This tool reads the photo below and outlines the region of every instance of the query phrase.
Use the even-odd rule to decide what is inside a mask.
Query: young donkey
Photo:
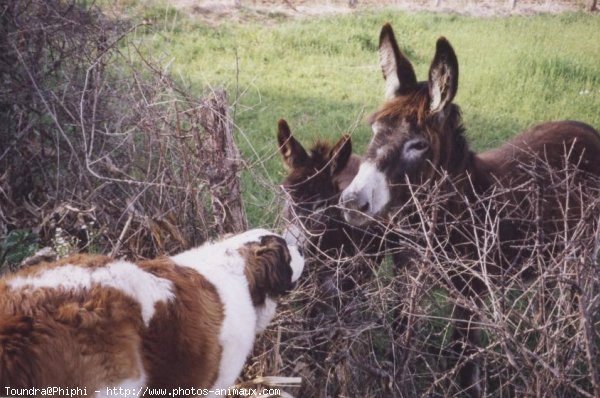
[[[391,25],[385,24],[380,34],[379,55],[385,82],[385,104],[370,117],[373,135],[363,162],[354,180],[343,192],[340,200],[346,220],[355,225],[363,225],[374,217],[390,218],[403,211],[414,215],[416,211],[412,199],[415,191],[426,192],[446,186],[450,194],[446,202],[445,216],[439,215],[434,233],[439,235],[436,242],[445,242],[440,250],[461,254],[464,258],[477,259],[478,249],[471,238],[477,227],[466,202],[478,204],[479,199],[493,191],[504,192],[500,198],[505,207],[495,212],[500,221],[498,230],[499,250],[493,265],[479,264],[490,275],[524,272],[518,266],[534,253],[523,248],[532,247],[531,226],[527,221],[507,216],[507,209],[518,209],[526,200],[526,193],[516,188],[532,181],[531,169],[542,163],[546,166],[536,169],[535,181],[543,192],[539,221],[541,230],[548,235],[558,232],[562,227],[560,203],[564,202],[566,194],[553,187],[552,176],[568,167],[574,171],[576,184],[587,184],[594,189],[600,188],[600,136],[593,128],[580,122],[570,121],[542,123],[522,133],[498,148],[476,154],[469,149],[464,133],[459,107],[452,102],[458,87],[458,62],[451,44],[443,37],[437,41],[435,56],[431,64],[428,81],[418,82],[411,64],[399,49]],[[469,326],[474,315],[464,308],[455,308],[464,321],[455,324],[456,349],[467,355],[474,354],[478,338],[476,330]],[[485,293],[482,280],[472,275],[466,275],[448,264],[447,272],[454,287],[469,297],[478,297]],[[469,362],[459,370],[459,385],[472,396],[479,396],[478,368],[474,362]],[[579,221],[585,204],[571,199],[569,217]],[[474,216],[484,219],[485,206],[481,206]]]
[[[296,248],[287,245],[283,238],[268,231],[256,229],[170,257],[134,263],[102,256],[76,255],[54,263],[43,263],[0,279],[0,388],[4,394],[33,396],[48,395],[49,388],[61,388],[52,394],[76,396],[94,395],[98,397],[119,395],[131,397],[145,395],[148,389],[163,388],[162,396],[217,396],[208,390],[225,389],[234,384],[252,347],[256,334],[264,329],[275,314],[275,299],[291,290],[302,272],[304,260]]]
[[[304,148],[293,136],[286,121],[279,120],[277,137],[281,154],[288,173],[282,185],[289,196],[289,200],[284,211],[284,216],[290,224],[285,234],[302,247],[309,256],[322,260],[333,259],[337,260],[350,259],[343,262],[345,266],[364,264],[353,257],[358,255],[370,258],[377,264],[381,259],[382,245],[381,234],[375,227],[365,228],[358,228],[345,221],[338,205],[340,193],[347,187],[358,171],[361,159],[352,153],[351,137],[345,135],[334,145],[318,140],[308,152]]]

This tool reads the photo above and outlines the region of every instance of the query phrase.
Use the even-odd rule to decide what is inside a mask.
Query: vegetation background
[[[505,2],[495,2],[497,15],[481,17],[456,13],[408,12],[399,11],[393,2],[382,2],[385,7],[363,8],[338,14],[324,7],[323,16],[291,17],[285,11],[286,2],[273,2],[285,8],[255,9],[242,0],[242,8],[235,14],[221,10],[221,17],[209,8],[189,8],[159,2],[122,4],[121,11],[152,21],[152,28],[138,35],[144,52],[162,58],[162,62],[194,92],[200,93],[208,87],[226,87],[232,98],[238,142],[249,168],[243,178],[243,189],[247,212],[252,225],[272,225],[280,207],[274,203],[274,187],[282,180],[283,170],[276,149],[275,133],[277,119],[286,118],[300,141],[309,144],[317,138],[336,140],[342,133],[351,132],[356,153],[361,153],[371,135],[364,118],[381,103],[383,88],[377,53],[378,33],[383,22],[390,21],[396,31],[401,48],[413,63],[419,79],[425,79],[438,36],[446,36],[456,49],[460,64],[460,82],[456,103],[461,105],[469,139],[475,149],[482,150],[492,147],[525,128],[541,121],[568,119],[582,120],[596,127],[600,126],[600,60],[599,20],[597,15],[581,12],[535,15],[506,15]],[[529,11],[532,4],[520,3],[516,6]],[[476,2],[462,2],[464,7]],[[302,5],[308,2],[287,2]]]
[[[307,146],[316,139],[336,140],[344,133],[351,133],[356,154],[364,151],[371,134],[365,118],[382,102],[383,86],[377,52],[379,30],[384,22],[392,22],[401,48],[415,66],[418,77],[425,80],[437,37],[445,35],[456,49],[460,65],[459,91],[455,102],[461,106],[470,144],[478,151],[493,147],[525,128],[545,120],[578,119],[600,129],[600,16],[586,11],[588,0],[552,1],[518,0],[515,6],[504,0],[425,1],[421,0],[375,1],[246,0],[236,1],[138,0],[30,1],[28,11],[12,19],[15,2],[1,0],[0,71],[4,84],[0,91],[0,266],[14,267],[40,247],[51,245],[60,256],[76,250],[141,258],[172,253],[202,242],[220,231],[202,217],[210,195],[197,187],[205,183],[206,158],[194,136],[203,97],[224,86],[229,94],[236,141],[242,153],[242,194],[250,226],[279,227],[283,196],[278,187],[284,176],[275,138],[278,118],[287,118],[296,137]],[[407,282],[394,279],[387,263],[375,278],[339,301],[345,303],[326,319],[313,319],[318,276],[312,272],[257,346],[242,379],[268,375],[302,376],[305,384],[298,396],[349,395],[361,388],[361,396],[385,396],[391,390],[422,392],[429,388],[442,392],[451,378],[438,354],[451,332],[448,321],[452,294],[427,281],[431,268],[416,268]],[[543,392],[553,381],[559,385],[562,396],[572,396],[572,386],[591,392],[579,332],[541,344],[540,330],[562,336],[580,329],[566,293],[558,296],[564,324],[535,319],[536,292],[513,281],[515,298],[504,319],[516,316],[538,322],[510,340],[511,347],[524,347],[542,355],[553,351],[550,369],[522,368],[506,362],[503,336],[487,335],[490,385],[501,396],[534,391]],[[400,344],[391,315],[399,297],[414,300],[415,333]],[[565,378],[555,377],[561,361],[577,364]],[[413,361],[400,362],[408,346],[415,350]],[[597,278],[593,279],[590,300],[597,303]],[[503,332],[514,333],[514,325],[508,321]],[[58,18],[55,9],[68,14],[71,19]],[[87,147],[95,132],[98,146]],[[398,378],[396,364],[407,364]],[[525,354],[516,361],[521,367],[529,357]],[[598,329],[598,315],[590,321]],[[92,12],[70,13],[81,8]]]

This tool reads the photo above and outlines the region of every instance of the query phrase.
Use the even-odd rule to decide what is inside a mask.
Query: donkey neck
[[[491,171],[493,167],[478,154],[470,150],[469,151],[464,174],[469,180],[468,186],[465,193],[472,194],[476,196],[480,196],[486,192],[493,185],[494,181],[493,175]]]
[[[493,167],[489,162],[471,149],[465,137],[465,130],[462,124],[459,113],[455,114],[456,119],[452,121],[455,126],[446,137],[449,137],[445,143],[440,157],[440,161],[443,166],[444,171],[448,174],[453,184],[461,193],[471,197],[475,197],[480,195],[486,191],[493,183],[493,179],[491,171]]]

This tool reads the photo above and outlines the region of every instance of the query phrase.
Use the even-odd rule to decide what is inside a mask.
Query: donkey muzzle
[[[342,194],[340,198],[340,205],[342,208],[345,221],[353,225],[365,225],[370,219],[368,215],[371,209],[371,205],[369,199],[364,195],[359,192],[354,192],[346,190]]]

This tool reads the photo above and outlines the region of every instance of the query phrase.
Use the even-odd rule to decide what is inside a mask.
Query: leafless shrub
[[[109,19],[91,6],[83,8],[75,1],[33,1],[1,2],[0,69],[3,84],[0,90],[0,194],[3,203],[0,214],[3,233],[13,229],[29,229],[39,232],[43,244],[50,244],[58,228],[81,249],[137,257],[144,257],[181,250],[200,243],[215,234],[243,229],[245,222],[239,201],[239,190],[230,176],[238,173],[239,155],[234,149],[224,160],[225,152],[215,134],[214,128],[231,133],[231,121],[227,115],[227,99],[223,92],[214,93],[205,99],[191,97],[171,79],[166,71],[154,64],[138,51],[129,32],[147,27]]]
[[[466,198],[455,181],[441,177],[436,184],[413,188],[411,202],[398,211],[394,224],[387,226],[389,240],[401,239],[400,246],[390,245],[388,250],[407,259],[403,267],[396,268],[388,261],[373,270],[371,277],[348,289],[343,283],[356,274],[355,266],[368,260],[361,257],[309,264],[301,286],[289,300],[268,332],[256,345],[255,356],[247,363],[246,378],[268,374],[303,377],[301,389],[288,389],[296,397],[361,396],[461,396],[456,380],[457,373],[468,361],[479,363],[484,396],[598,396],[600,361],[598,354],[600,322],[600,283],[598,257],[600,238],[600,181],[594,176],[580,176],[571,166],[557,171],[541,160],[534,165],[526,165],[531,179],[517,188],[496,190],[478,198]],[[521,243],[522,259],[511,270],[494,267],[502,253],[498,237],[499,221],[508,218],[517,219],[527,227],[527,236]],[[462,320],[461,307],[472,314],[472,327],[482,336],[472,355],[458,355],[452,350],[455,325]],[[465,232],[476,249],[475,256],[466,256],[463,248],[449,245],[451,235],[460,219],[450,210],[456,200],[465,201],[470,231]],[[478,281],[483,287],[479,298],[455,286],[450,280],[456,273]],[[553,208],[554,220],[540,218],[542,207]],[[507,195],[524,197],[518,206],[508,206]],[[322,278],[324,273],[335,278]]]

